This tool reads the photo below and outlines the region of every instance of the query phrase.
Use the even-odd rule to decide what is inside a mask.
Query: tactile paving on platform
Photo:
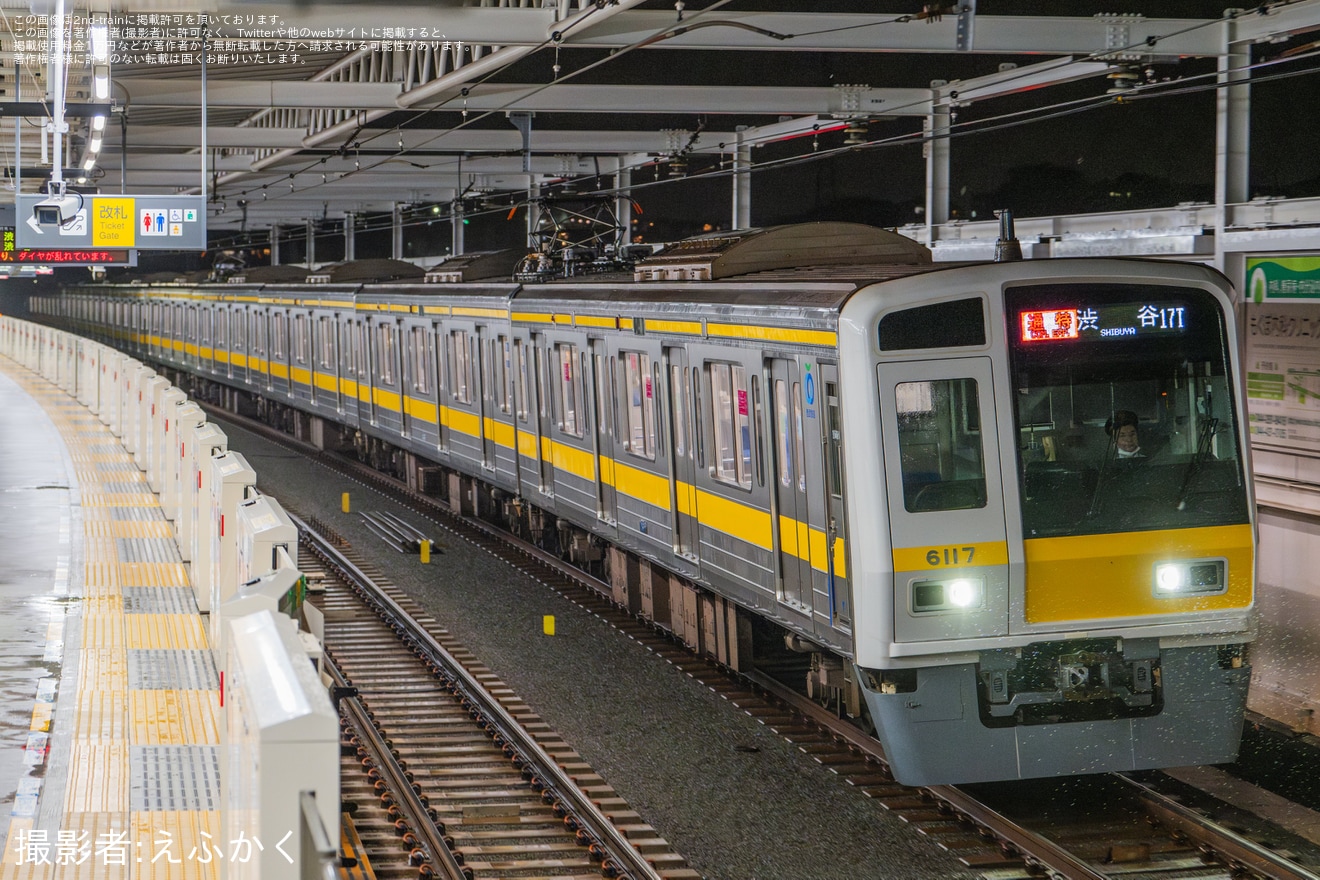
[[[0,370],[40,403],[62,436],[77,484],[70,496],[79,513],[73,541],[81,545],[81,558],[54,593],[68,598],[45,635],[47,655],[69,672],[38,693],[31,716],[28,752],[33,771],[22,779],[0,869],[0,880],[111,880],[145,878],[213,880],[218,874],[214,853],[227,848],[219,829],[218,679],[184,565],[158,501],[131,457],[101,422],[57,388],[1,357]]]

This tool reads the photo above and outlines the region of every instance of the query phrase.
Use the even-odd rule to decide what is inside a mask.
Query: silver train
[[[32,302],[33,311],[177,372],[195,395],[256,412],[324,446],[345,446],[463,510],[492,518],[608,575],[617,601],[735,669],[783,652],[798,657],[810,694],[873,727],[901,783],[955,783],[1222,762],[1236,755],[1249,676],[1243,648],[1253,635],[1255,529],[1231,286],[1218,272],[1195,264],[1094,258],[935,266],[925,248],[894,234],[854,224],[823,223],[700,237],[669,247],[626,274],[569,278],[539,285],[473,279],[481,260],[469,258],[441,266],[443,282],[87,285]]]

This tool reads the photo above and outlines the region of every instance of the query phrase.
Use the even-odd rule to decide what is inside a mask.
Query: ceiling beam
[[[521,134],[511,127],[506,129],[416,129],[363,131],[356,139],[364,150],[398,150],[398,141],[402,136],[404,152],[419,155],[469,152],[522,152]],[[670,151],[671,136],[661,132],[633,131],[573,131],[537,130],[533,128],[530,145],[534,153],[606,154],[649,151],[661,153]],[[208,148],[302,148],[306,133],[303,129],[283,128],[209,128],[207,134]],[[128,148],[157,147],[197,148],[200,135],[194,126],[157,126],[136,124],[128,128]],[[718,144],[733,144],[736,134],[731,131],[706,131],[701,134],[696,149],[701,152],[719,152]],[[120,143],[118,131],[108,127],[104,137],[107,146],[117,148]],[[328,143],[320,149],[333,150],[339,143]]]
[[[857,112],[857,99],[865,112],[875,114],[892,107],[894,115],[918,115],[928,111],[929,89],[863,87],[771,87],[600,85],[481,84],[472,87],[465,103],[470,112],[525,110],[541,112],[632,114],[679,113],[746,114],[840,113]],[[206,100],[209,108],[318,108],[333,106],[351,110],[398,109],[396,99],[402,91],[398,83],[331,83],[327,82],[225,80],[208,82]],[[131,79],[132,107],[197,107],[201,102],[200,82],[187,80]]]
[[[689,13],[681,23],[673,11],[633,9],[606,18],[584,16],[585,28],[567,33],[566,45],[614,49],[637,44],[671,30],[681,33],[652,45],[668,48],[771,51],[954,52],[957,45],[957,15],[949,15],[940,20],[922,20],[904,11],[871,14],[806,12],[790,13],[719,11],[706,15]],[[372,6],[368,21],[358,6],[317,5],[280,7],[280,16],[286,28],[301,34],[296,40],[326,39],[351,42],[424,39],[482,45],[541,46],[556,27],[556,10],[547,8]],[[1090,17],[977,15],[974,52],[1009,54],[1089,54],[1132,45],[1136,54],[1215,56],[1222,50],[1218,29],[1198,26],[1215,19],[1174,19],[1116,15]],[[238,6],[217,11],[216,38],[236,39],[259,29],[220,21],[224,14],[251,16],[251,9]],[[1320,10],[1311,2],[1290,17],[1298,28],[1320,24]],[[394,22],[394,27],[373,27],[374,22]],[[1146,45],[1148,37],[1157,40],[1153,48]],[[789,37],[778,40],[765,32]]]

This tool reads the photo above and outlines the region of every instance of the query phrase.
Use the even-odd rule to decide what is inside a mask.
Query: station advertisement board
[[[1320,452],[1320,255],[1251,257],[1246,260],[1244,289],[1247,301],[1243,334],[1250,432],[1253,445]]]
[[[1246,282],[1243,288],[1247,300],[1254,303],[1289,301],[1320,301],[1320,255],[1301,255],[1297,256],[1274,256],[1248,257],[1246,261]]]
[[[17,247],[21,249],[55,250],[78,249],[203,250],[206,246],[205,200],[202,196],[101,195],[73,196],[62,223],[41,224],[34,215],[34,209],[49,197],[37,194],[18,195],[15,223]]]

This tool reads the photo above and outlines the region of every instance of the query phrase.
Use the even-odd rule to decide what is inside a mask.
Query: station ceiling
[[[75,22],[106,13],[111,22],[111,98],[95,100],[91,70],[74,35],[66,82],[72,112],[111,111],[91,172],[81,170],[90,153],[90,115],[69,115],[64,166],[103,193],[208,195],[211,229],[248,229],[391,210],[395,204],[448,206],[456,197],[505,197],[573,178],[589,189],[613,187],[615,172],[680,174],[688,157],[735,154],[736,148],[802,140],[801,150],[866,144],[873,123],[898,121],[919,134],[936,108],[966,106],[1027,93],[1047,105],[1053,85],[1095,79],[1097,95],[1147,87],[1143,67],[1186,59],[1223,59],[1226,46],[1304,40],[1320,26],[1320,0],[1274,4],[1226,19],[1217,3],[1181,3],[1179,12],[1205,6],[1206,17],[1150,18],[1134,14],[1055,15],[1002,13],[970,0],[945,8],[909,1],[801,5],[767,0],[711,0],[707,2],[444,0],[423,5],[204,3],[145,0],[131,8],[69,7]],[[6,0],[0,42],[2,102],[50,102],[52,71],[43,58],[44,10]],[[15,168],[22,166],[21,190],[32,193],[50,174],[40,135],[44,119],[0,116],[0,140],[11,190]]]

